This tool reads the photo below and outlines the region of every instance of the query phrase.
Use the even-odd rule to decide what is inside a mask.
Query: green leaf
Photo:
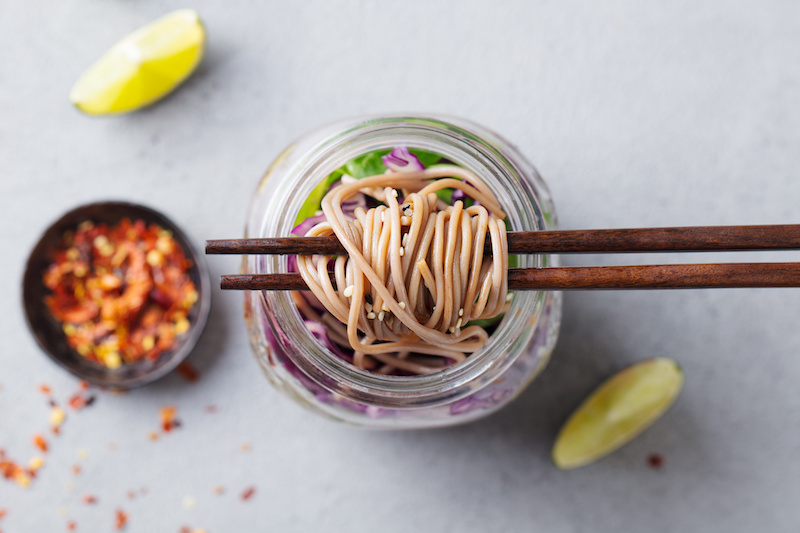
[[[337,170],[332,173],[315,188],[301,207],[295,220],[294,225],[296,226],[308,218],[315,216],[315,213],[321,209],[321,201],[330,188],[332,184],[342,176],[341,170]]]
[[[496,326],[504,317],[506,314],[502,313],[493,318],[485,319],[479,319],[473,320],[467,323],[466,326],[477,326],[481,327],[485,329],[489,327]]]
[[[437,154],[421,150],[415,149],[409,149],[409,151],[418,158],[420,162],[426,169],[435,164],[440,160],[441,160],[441,156]]]
[[[371,176],[385,173],[387,169],[381,158],[391,152],[388,150],[380,150],[367,153],[352,160],[343,167],[344,172],[357,179],[360,179]]]
[[[435,193],[439,199],[446,203],[446,204],[451,205],[452,201],[452,196],[455,190],[451,188],[444,188],[439,190]]]

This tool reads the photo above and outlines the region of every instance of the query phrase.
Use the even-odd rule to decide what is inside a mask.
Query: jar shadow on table
[[[466,425],[440,429],[394,433],[372,433],[368,440],[375,439],[381,443],[399,438],[415,449],[423,449],[445,461],[454,444],[470,450],[491,450],[500,470],[505,470],[500,463],[508,462],[507,468],[514,469],[521,458],[527,459],[536,472],[549,477],[559,472],[551,461],[551,450],[559,430],[568,417],[595,388],[612,375],[626,366],[649,356],[640,356],[642,348],[626,334],[624,325],[607,321],[608,312],[601,306],[580,305],[580,296],[566,294],[561,333],[550,362],[541,375],[507,407],[488,417]],[[686,449],[693,464],[711,452],[703,449],[702,432],[692,414],[680,401],[664,417],[630,445],[645,439],[648,449],[634,455],[622,451],[601,460],[628,470],[632,465],[646,470],[647,454],[665,449]],[[464,465],[454,463],[461,460],[454,456],[453,469]]]

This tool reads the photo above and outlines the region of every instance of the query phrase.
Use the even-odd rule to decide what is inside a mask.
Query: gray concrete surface
[[[66,95],[79,74],[118,37],[184,3],[169,1],[16,0],[0,3],[0,388],[0,448],[19,461],[35,455],[30,435],[47,429],[48,406],[36,386],[48,382],[63,401],[77,382],[45,359],[26,330],[21,312],[20,281],[27,252],[50,221],[80,202],[111,198],[145,202],[175,218],[196,241],[241,235],[247,198],[263,170],[292,138],[319,124],[354,114],[401,110],[443,112],[470,118],[503,133],[534,161],[552,188],[564,228],[798,222],[800,190],[800,5],[791,1],[672,2],[590,1],[193,2],[207,23],[210,48],[200,69],[181,90],[146,111],[113,118],[88,118],[71,108]],[[196,385],[174,376],[124,396],[101,394],[93,407],[69,416],[34,484],[26,491],[0,478],[0,528],[4,533],[62,531],[74,519],[80,531],[110,531],[117,507],[131,516],[126,532],[177,532],[183,526],[222,531],[440,531],[444,532],[795,531],[800,521],[800,329],[797,325],[797,289],[567,294],[563,333],[550,367],[514,404],[495,416],[469,426],[427,432],[373,433],[342,427],[311,416],[270,388],[250,355],[241,313],[241,294],[214,294],[211,322],[192,360],[203,376]],[[601,462],[566,474],[552,467],[548,456],[556,431],[569,412],[603,379],[630,362],[653,356],[675,357],[686,370],[687,384],[673,409],[641,437]],[[176,403],[184,427],[152,443],[146,435],[158,427],[158,407]],[[697,260],[680,256],[568,257],[567,264]],[[210,260],[213,276],[238,269],[235,258]],[[645,460],[655,451],[667,460],[657,472]],[[706,259],[746,261],[752,256],[714,254]],[[797,260],[798,254],[758,254],[756,258]],[[80,502],[86,492],[98,496],[95,506]],[[243,503],[239,494],[251,485],[257,491]],[[126,493],[143,487],[149,492],[129,500]],[[220,406],[216,415],[203,411],[208,403]]]

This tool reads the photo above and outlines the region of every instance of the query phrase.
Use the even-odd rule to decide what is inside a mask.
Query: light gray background
[[[48,382],[64,400],[77,382],[45,359],[26,330],[19,299],[25,256],[48,223],[81,202],[113,198],[144,202],[175,218],[195,240],[240,236],[249,195],[264,169],[295,136],[344,116],[400,110],[450,113],[481,122],[508,137],[533,161],[550,184],[564,228],[798,222],[800,146],[800,3],[788,1],[617,1],[193,2],[208,26],[208,55],[197,73],[177,93],[146,111],[110,119],[83,116],[67,103],[70,85],[100,53],[127,32],[185,3],[172,1],[31,0],[0,3],[0,385],[0,447],[22,462],[35,454],[30,435],[47,429],[48,406],[36,386]],[[514,404],[490,419],[455,429],[400,433],[364,432],[317,419],[271,389],[251,357],[241,316],[242,294],[214,292],[210,324],[191,360],[202,372],[201,382],[190,385],[177,375],[123,396],[101,395],[94,406],[68,419],[30,490],[0,479],[0,506],[9,512],[0,525],[3,532],[63,531],[68,518],[76,520],[80,531],[110,531],[117,506],[130,514],[129,532],[176,531],[183,525],[222,531],[592,531],[790,531],[800,523],[800,329],[797,322],[797,289],[566,294],[562,337],[547,371]],[[612,456],[581,470],[561,473],[548,460],[555,433],[570,411],[603,379],[629,363],[652,356],[674,357],[686,370],[686,385],[675,406],[654,427]],[[184,427],[154,443],[146,435],[158,427],[158,407],[176,403]],[[698,260],[671,256],[567,257],[567,264]],[[214,257],[209,262],[213,277],[238,270],[237,258]],[[702,257],[709,260],[797,259],[796,253]],[[664,453],[666,465],[656,472],[645,464],[650,452]],[[150,493],[129,501],[124,494],[144,485]],[[257,488],[252,500],[243,503],[238,496],[250,484]],[[98,495],[95,507],[80,503],[83,493]],[[80,461],[84,473],[74,477],[69,468]],[[220,406],[213,416],[202,409],[211,402]],[[181,504],[187,495],[198,503],[189,510]]]

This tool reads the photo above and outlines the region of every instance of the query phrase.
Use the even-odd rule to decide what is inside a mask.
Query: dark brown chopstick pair
[[[530,232],[512,232],[508,234],[509,254],[567,253],[650,253],[654,252],[800,250],[800,225],[761,225],[757,226],[728,226],[546,231]],[[800,287],[800,263],[722,263],[717,264],[649,265],[586,267],[556,267],[508,270],[509,290],[631,289],[775,287]],[[211,240],[206,243],[206,254],[341,254],[346,252],[335,236],[323,237],[298,237],[259,239]],[[305,290],[306,286],[298,273],[259,275],[223,275],[220,288],[246,290]],[[488,246],[484,253],[492,254]]]

